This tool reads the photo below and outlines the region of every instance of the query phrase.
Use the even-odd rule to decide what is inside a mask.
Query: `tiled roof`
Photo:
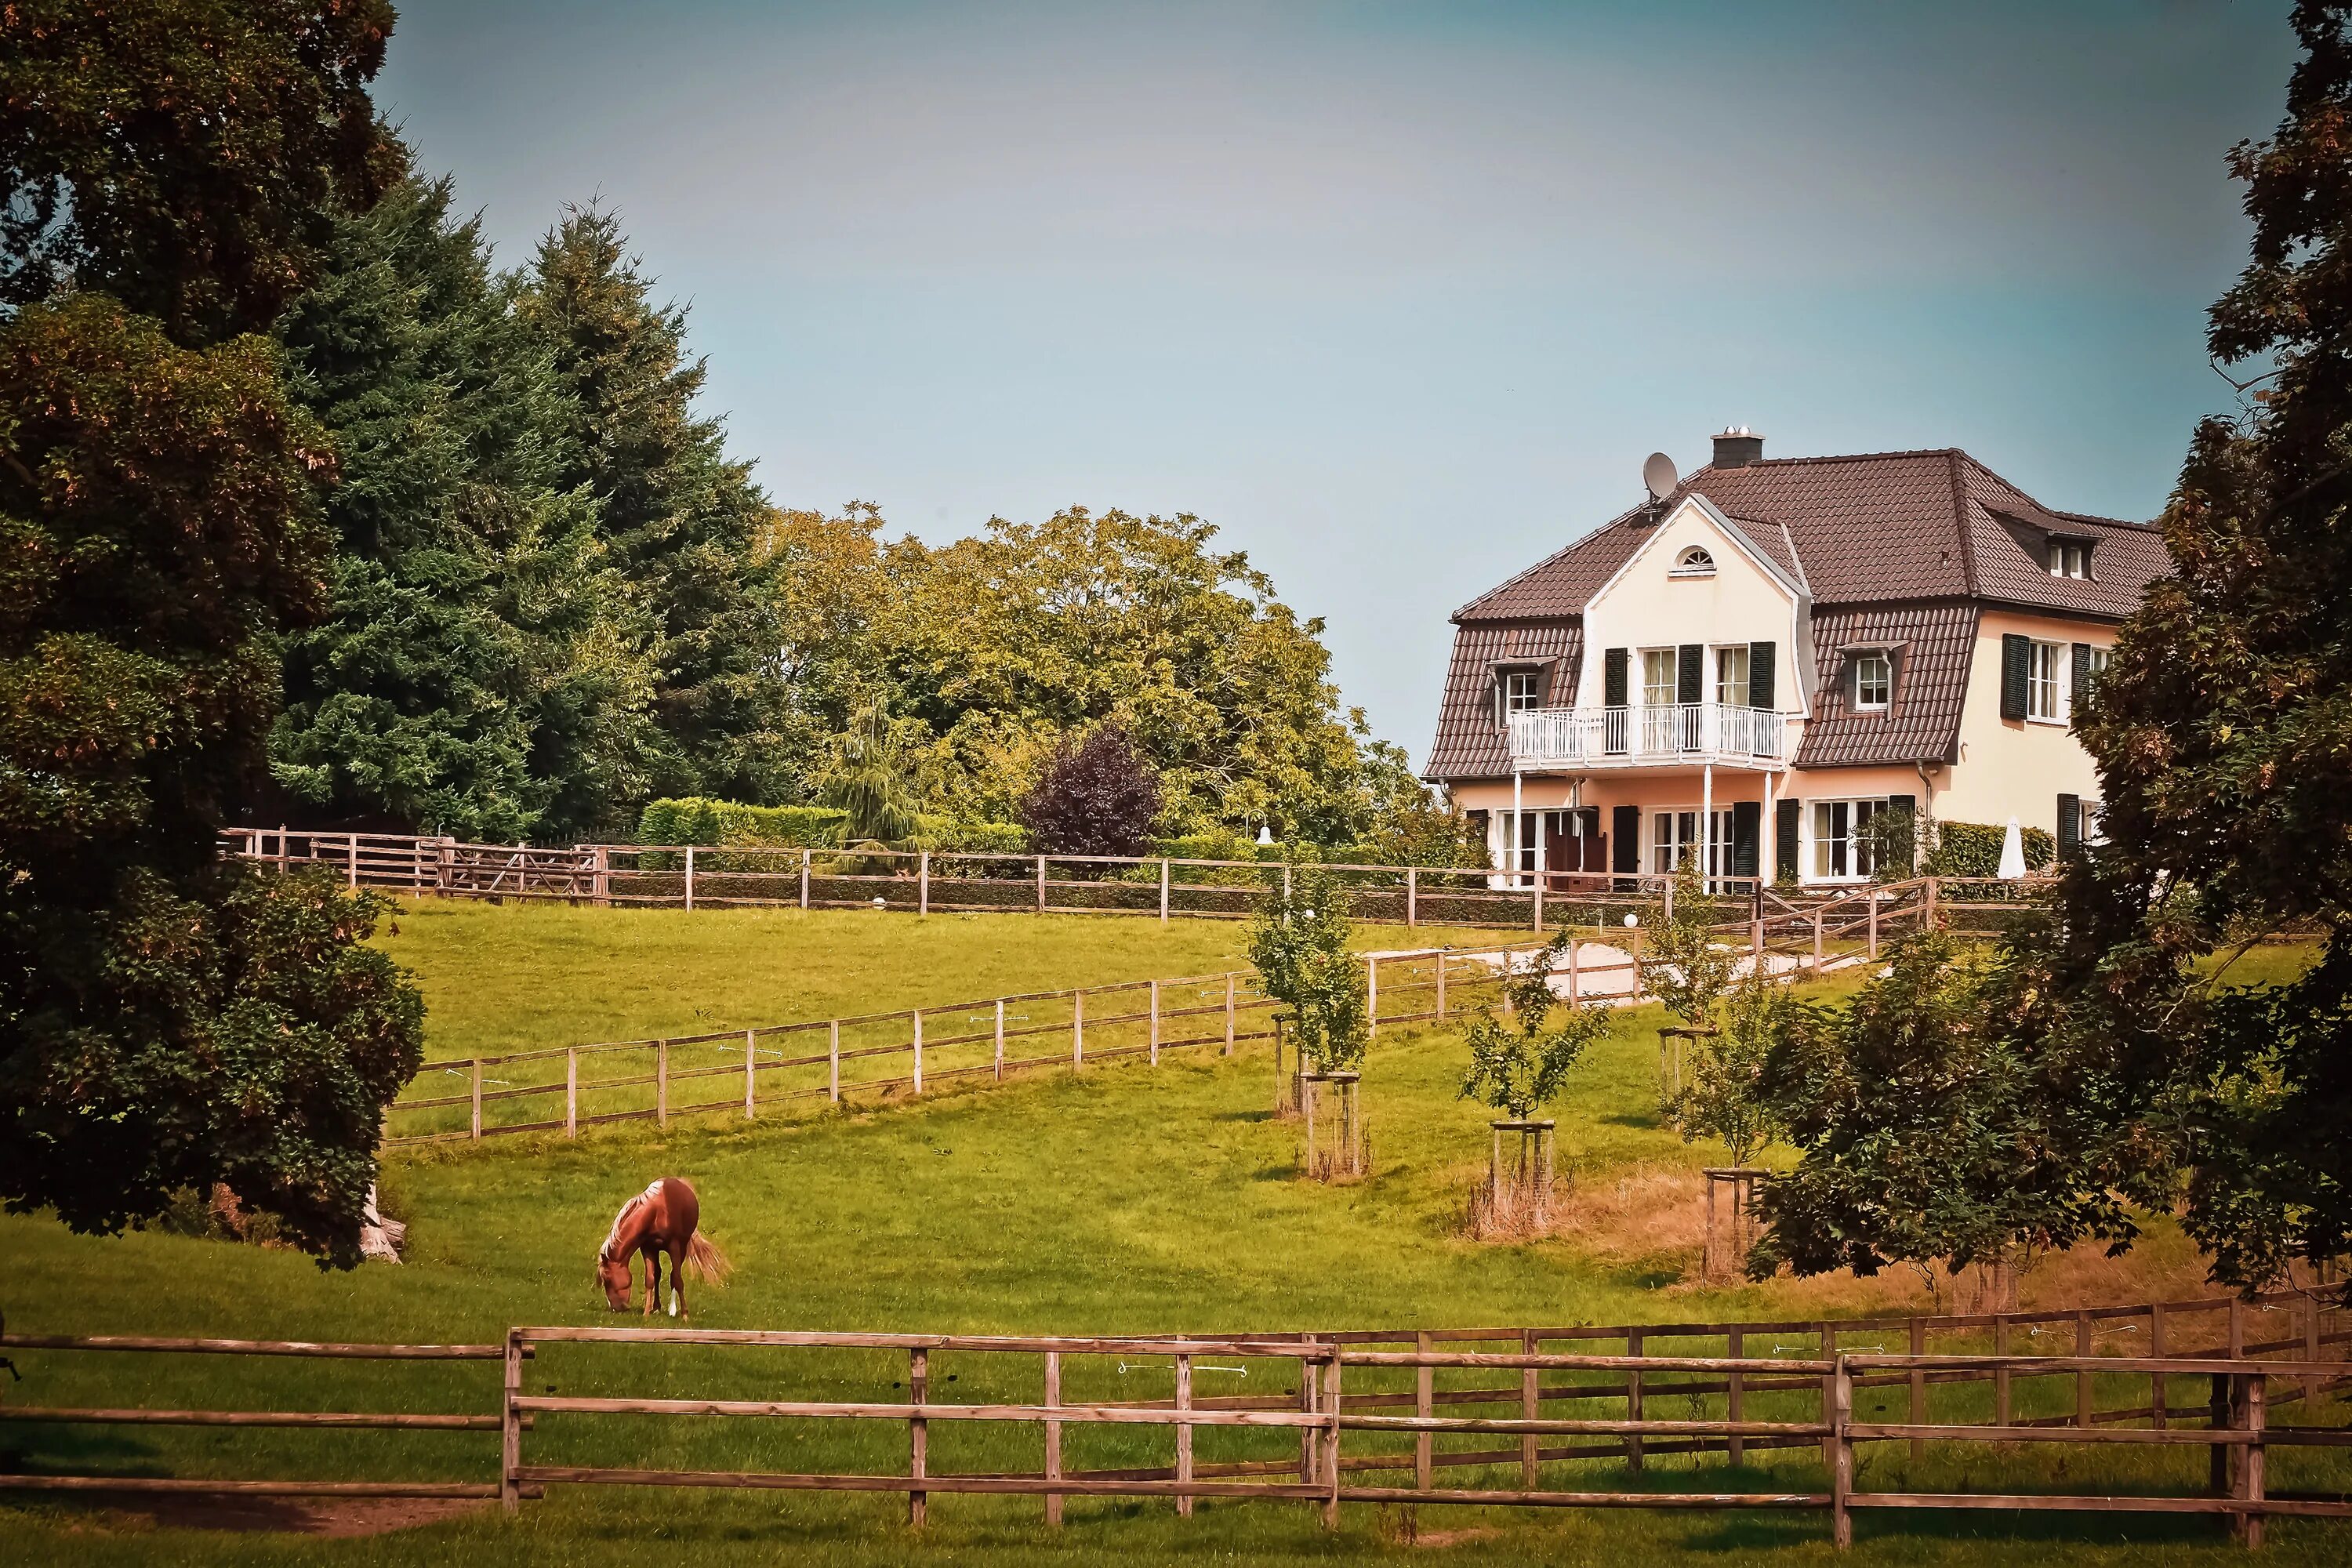
[[[1545,702],[1564,704],[1569,699],[1581,649],[1581,627],[1576,621],[1554,621],[1544,624],[1508,625],[1485,621],[1464,625],[1457,630],[1440,721],[1424,774],[1431,779],[1479,778],[1510,773],[1511,766],[1505,731],[1496,720],[1493,674],[1498,664],[1541,663],[1547,670]]]
[[[1978,606],[1993,603],[2046,609],[2060,614],[2120,619],[2138,605],[2148,584],[2170,569],[2160,538],[2148,526],[2049,510],[1956,448],[1810,458],[1773,458],[1718,470],[1710,465],[1685,478],[1666,504],[1696,492],[1734,521],[1812,595],[1818,648],[1830,649],[1853,639],[1823,630],[1842,609],[1884,616],[1906,603],[1920,621],[1920,647],[1960,635],[1953,629],[1963,615],[1972,627]],[[1501,734],[1492,721],[1489,641],[1475,636],[1498,624],[1551,621],[1572,647],[1586,602],[1636,551],[1658,514],[1646,505],[1623,514],[1465,605],[1452,616],[1460,628],[1428,773],[1433,779],[1494,776],[1509,771]],[[1832,716],[1810,727],[1801,765],[1945,755],[1957,722],[1958,689],[1941,705],[1913,715]],[[2093,541],[2090,578],[2053,578],[2047,573],[2047,535],[2053,531]],[[1940,704],[1947,678],[1965,681],[1965,646],[1957,674],[1940,667],[1921,672],[1921,703]]]
[[[1942,604],[1838,608],[1816,613],[1811,624],[1815,645],[1816,700],[1794,763],[1799,768],[1954,759],[1979,610],[1965,601]],[[1896,648],[1894,689],[1886,710],[1858,712],[1852,708],[1853,681],[1846,673],[1847,649],[1873,646]]]

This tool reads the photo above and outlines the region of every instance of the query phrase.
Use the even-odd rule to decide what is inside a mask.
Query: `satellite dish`
[[[1643,464],[1643,477],[1654,500],[1664,500],[1678,485],[1678,476],[1673,458],[1662,452],[1654,452]]]

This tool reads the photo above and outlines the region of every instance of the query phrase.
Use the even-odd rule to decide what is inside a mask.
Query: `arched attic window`
[[[1685,548],[1676,557],[1669,574],[1675,577],[1701,577],[1714,575],[1716,565],[1710,552],[1701,545],[1692,545]]]

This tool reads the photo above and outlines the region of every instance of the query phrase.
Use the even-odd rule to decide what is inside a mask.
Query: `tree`
[[[1161,805],[1158,775],[1121,729],[1106,724],[1079,738],[1066,739],[1047,762],[1022,805],[1020,819],[1039,849],[1053,854],[1131,856],[1141,853]]]
[[[271,735],[272,772],[297,820],[418,830],[499,841],[583,831],[603,816],[582,804],[640,790],[655,740],[646,706],[654,672],[616,573],[602,560],[592,500],[555,489],[572,415],[546,351],[520,329],[475,222],[452,219],[447,182],[400,184],[368,213],[341,217],[324,254],[326,270],[278,326],[297,367],[294,393],[329,431],[341,458],[341,479],[325,502],[337,543],[328,616],[287,639],[285,707]]]
[[[337,210],[363,210],[403,173],[403,151],[378,122],[366,86],[380,68],[394,15],[386,0],[25,0],[0,9],[0,301],[21,307],[73,289],[104,294],[160,322],[174,342],[199,347],[267,326],[316,270]]]
[[[549,353],[572,420],[554,488],[583,492],[596,501],[598,539],[648,626],[653,675],[650,708],[659,740],[646,787],[653,795],[710,795],[757,805],[793,798],[803,785],[789,767],[780,727],[785,698],[773,668],[780,641],[759,542],[773,514],[745,465],[725,456],[720,424],[694,412],[707,366],[686,353],[686,310],[652,302],[653,282],[628,254],[616,216],[593,206],[571,209],[540,244],[516,302],[520,320]],[[615,826],[633,820],[641,799],[622,797],[604,803]]]
[[[216,826],[256,787],[278,691],[278,635],[319,615],[330,542],[317,517],[317,489],[336,472],[322,430],[286,397],[278,354],[256,331],[304,284],[331,205],[363,208],[397,157],[362,91],[390,17],[382,6],[128,5],[101,7],[13,6],[0,12],[0,145],[12,173],[0,237],[0,280],[17,309],[0,330],[0,1199],[16,1211],[48,1206],[77,1229],[108,1231],[161,1211],[173,1185],[222,1183],[330,1261],[352,1264],[383,1108],[421,1059],[421,1005],[387,960],[362,947],[371,908],[331,889],[219,863]]]
[[[1695,867],[1686,863],[1675,875],[1671,911],[1649,927],[1637,964],[1642,986],[1689,1028],[1713,1028],[1718,1003],[1730,984],[1737,965],[1736,954],[1718,942],[1715,929],[1719,901],[1710,897]]]
[[[2352,1252],[2352,1062],[2342,1047],[2352,998],[2352,174],[2343,134],[2352,112],[2352,47],[2344,5],[2301,0],[2292,22],[2304,47],[2276,134],[2230,154],[2254,230],[2248,266],[2210,311],[2208,344],[2218,365],[2247,368],[2249,396],[2236,416],[2200,423],[2160,526],[2174,568],[2125,626],[2077,726],[2102,771],[2101,847],[2063,887],[2066,924],[2105,956],[2093,984],[2114,999],[2117,1036],[2164,1041],[2142,1101],[2121,1109],[2188,1173],[2186,1223],[2226,1279],[2247,1286],[2278,1278],[2294,1259],[2326,1265]],[[2230,987],[2226,960],[2191,985],[2189,965],[2290,925],[2319,929],[2323,958],[2293,984],[2265,992]]]
[[[1525,968],[1513,970],[1504,984],[1511,1005],[1507,1018],[1497,1018],[1491,1007],[1482,1006],[1473,1015],[1465,1035],[1473,1059],[1459,1089],[1459,1098],[1475,1099],[1511,1119],[1525,1121],[1555,1097],[1586,1051],[1609,1031],[1609,1016],[1600,1007],[1561,1004],[1550,989],[1550,976],[1575,938],[1563,926]],[[1556,1010],[1562,1015],[1558,1025],[1550,1022]]]
[[[1773,1045],[1791,1033],[1797,1005],[1789,991],[1759,969],[1749,971],[1730,992],[1718,1033],[1691,1041],[1688,1079],[1663,1104],[1664,1120],[1690,1143],[1704,1136],[1716,1138],[1725,1143],[1732,1167],[1743,1168],[1779,1135],[1779,1119],[1763,1091],[1765,1069]]]
[[[1351,929],[1347,889],[1325,865],[1307,860],[1283,871],[1270,868],[1248,932],[1245,950],[1268,994],[1289,1007],[1301,1062],[1314,1062],[1314,1070],[1329,1073],[1357,1070],[1364,1056],[1370,1037],[1368,984],[1361,962],[1348,950]]]
[[[837,743],[836,761],[821,796],[824,805],[848,813],[843,834],[849,844],[876,843],[893,847],[912,839],[918,825],[915,804],[904,772],[904,744],[879,702],[868,706]]]
[[[1969,1265],[2013,1265],[2089,1239],[2126,1246],[2137,1233],[2127,1200],[2158,1195],[2138,1181],[2130,1129],[2097,1108],[2115,1102],[2119,1070],[2102,1037],[2061,1001],[2075,981],[2052,932],[2028,924],[2012,933],[1990,963],[1978,961],[1940,931],[1906,938],[1893,948],[1885,977],[1872,979],[1845,1005],[1820,1008],[1792,1002],[1765,1018],[1774,1034],[1760,1075],[1760,1094],[1801,1154],[1796,1169],[1767,1182],[1758,1205],[1768,1228],[1750,1258],[1750,1273],[1761,1278],[1784,1263],[1807,1275],[1844,1268],[1868,1277],[1892,1262],[1955,1276]]]

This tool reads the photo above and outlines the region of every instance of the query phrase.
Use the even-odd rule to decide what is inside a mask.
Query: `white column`
[[[1522,865],[1520,837],[1523,830],[1522,813],[1523,774],[1515,768],[1508,852],[1508,868],[1511,873],[1510,886],[1515,888],[1525,885],[1521,879]]]
[[[1775,774],[1768,769],[1762,773],[1763,798],[1759,831],[1757,872],[1759,884],[1769,883],[1777,873],[1777,829],[1775,816]],[[1768,864],[1776,867],[1772,873],[1766,870]]]
[[[1703,889],[1712,891],[1712,879],[1718,868],[1715,861],[1717,847],[1712,811],[1712,763],[1702,763],[1703,788],[1699,831],[1701,852],[1699,859]]]

